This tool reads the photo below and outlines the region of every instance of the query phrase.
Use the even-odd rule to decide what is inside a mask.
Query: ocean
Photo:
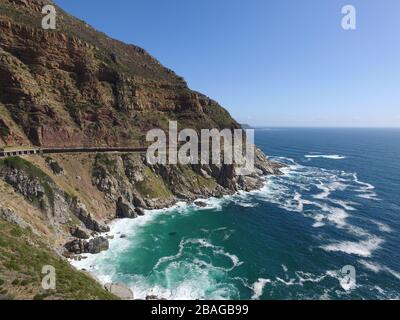
[[[149,211],[146,216],[133,220],[117,220],[112,225],[112,233],[115,237],[110,243],[110,250],[74,263],[77,267],[90,271],[102,282],[121,282],[132,288],[136,299],[144,299],[148,295],[171,299],[400,299],[400,129],[256,129],[256,144],[271,158],[287,164],[283,176],[267,177],[263,189],[218,199],[206,199],[207,208],[181,203],[170,209]],[[344,277],[341,271],[346,265],[354,268],[355,273],[351,287],[342,286]]]

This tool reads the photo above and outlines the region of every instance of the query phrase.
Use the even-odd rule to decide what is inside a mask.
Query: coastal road
[[[147,152],[147,148],[130,148],[108,147],[85,147],[79,148],[73,147],[75,148],[32,148],[13,150],[0,150],[0,158],[4,158],[9,157],[27,155],[54,154],[63,154],[86,153],[136,153],[143,154]]]

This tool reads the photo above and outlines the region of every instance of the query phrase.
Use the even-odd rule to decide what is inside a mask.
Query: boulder
[[[109,249],[109,240],[103,237],[98,237],[88,241],[80,239],[75,239],[65,244],[65,246],[64,246],[70,253],[77,254],[87,253],[96,254]]]
[[[195,201],[194,203],[196,206],[204,208],[207,207],[207,203],[206,203],[202,201]]]
[[[104,286],[107,291],[113,294],[123,300],[132,300],[134,299],[134,295],[131,289],[126,286],[122,284],[116,283],[109,283]]]
[[[87,252],[93,254],[97,254],[101,252],[101,251],[105,251],[109,249],[109,242],[107,238],[102,237],[98,237],[98,238],[91,239],[85,246],[85,252]]]
[[[80,254],[85,253],[85,242],[79,239],[75,239],[65,244],[64,246],[68,252],[75,254]]]

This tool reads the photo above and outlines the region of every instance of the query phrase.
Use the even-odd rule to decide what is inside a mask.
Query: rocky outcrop
[[[117,208],[116,213],[117,218],[135,218],[137,217],[137,213],[135,210],[135,208],[131,207],[133,206],[124,202],[123,203],[122,197],[119,197],[119,198],[116,205]]]
[[[81,239],[89,239],[90,237],[90,236],[87,232],[83,230],[78,227],[71,229],[71,235],[76,238]]]
[[[103,237],[97,237],[88,241],[80,239],[75,239],[65,244],[65,248],[71,253],[76,254],[88,253],[93,254],[97,254],[101,252],[109,249],[109,242],[107,238]]]
[[[39,180],[31,177],[26,174],[23,170],[13,169],[9,169],[5,174],[5,181],[15,188],[20,194],[28,198],[33,199],[42,199],[45,194],[44,188]]]
[[[76,197],[72,197],[58,186],[50,176],[32,163],[19,157],[15,157],[6,159],[0,163],[0,177],[8,184],[13,187],[14,191],[24,197],[30,205],[38,208],[44,215],[44,221],[53,231],[56,238],[70,236],[63,226],[70,225],[75,221],[79,221],[79,225],[73,226],[73,236],[80,238],[88,238],[87,232],[83,230],[84,228],[96,232],[109,232],[109,227],[98,222],[88,211],[83,203]],[[11,212],[5,211],[4,216],[8,218],[8,222],[12,217]]]
[[[133,155],[101,155],[97,156],[92,172],[92,182],[99,190],[105,194],[105,198],[111,203],[116,203],[116,218],[134,218],[142,214],[142,208],[149,209],[162,208],[170,206],[178,201],[193,201],[199,198],[218,197],[236,192],[240,190],[252,190],[263,186],[263,175],[279,174],[280,165],[270,161],[260,150],[256,149],[255,170],[250,176],[237,176],[235,165],[189,165],[185,166],[179,165],[148,165],[143,156]]]
[[[86,206],[82,203],[76,198],[75,198],[71,200],[70,209],[77,218],[84,224],[86,228],[93,231],[102,233],[110,231],[110,228],[101,224],[92,217],[90,213],[87,212]]]
[[[46,158],[46,163],[47,163],[49,167],[56,176],[60,176],[64,175],[64,171],[62,167],[58,164],[58,162],[53,159],[52,159],[49,157]]]
[[[8,222],[16,225],[22,228],[22,229],[26,229],[30,226],[29,225],[25,220],[20,217],[12,210],[8,208],[4,208],[0,207],[0,218]]]

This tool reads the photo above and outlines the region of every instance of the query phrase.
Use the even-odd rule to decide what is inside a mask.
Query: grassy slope
[[[0,298],[16,299],[116,299],[116,297],[106,291],[92,278],[88,275],[75,269],[66,261],[55,254],[36,236],[29,230],[24,230],[17,226],[4,221],[0,219]],[[50,291],[46,291],[41,288],[42,274],[42,269],[44,265],[50,265],[54,267],[56,271],[56,290]]]

